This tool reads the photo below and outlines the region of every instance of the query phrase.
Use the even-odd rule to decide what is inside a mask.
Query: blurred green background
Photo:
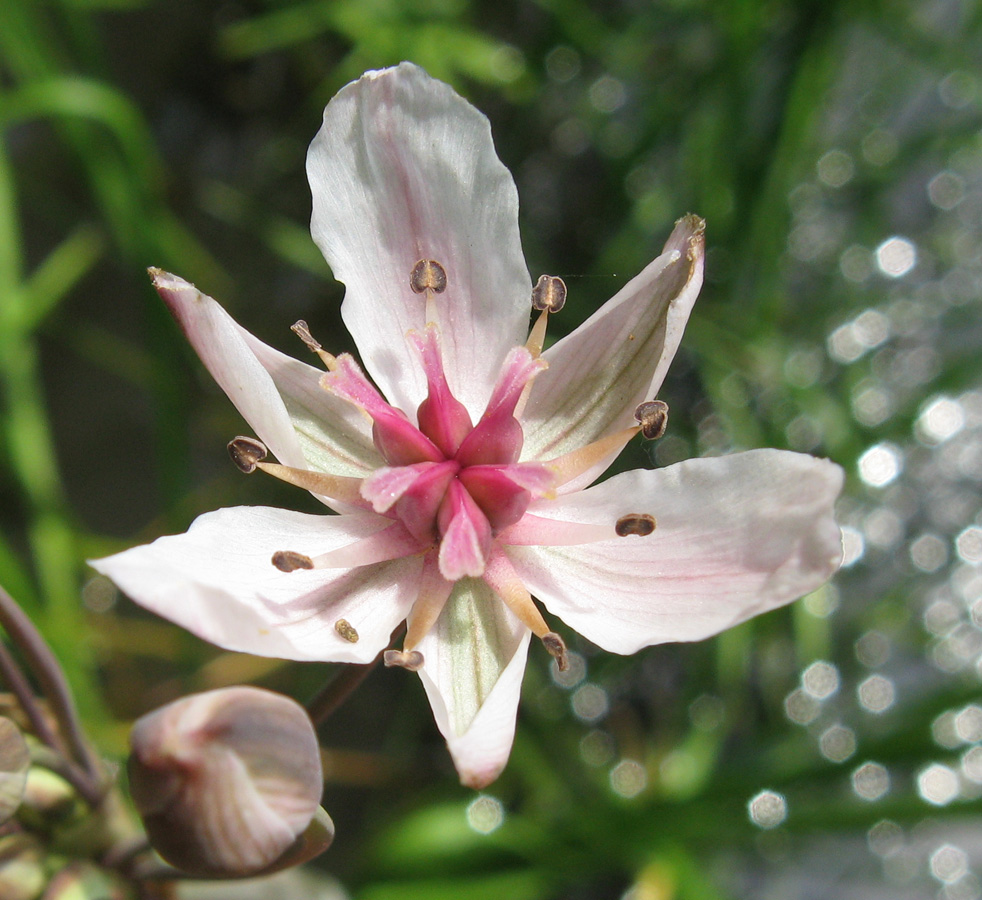
[[[227,504],[269,504],[317,511],[314,500],[269,479],[242,479],[223,446],[244,427],[154,296],[143,270],[155,264],[195,281],[262,340],[304,356],[288,325],[301,317],[333,352],[349,347],[337,312],[342,293],[309,237],[304,155],[327,99],[361,71],[411,59],[452,84],[491,118],[497,149],[519,185],[524,243],[531,272],[562,275],[571,297],[551,336],[574,327],[656,254],[678,216],[693,211],[708,219],[707,283],[662,396],[673,410],[669,433],[651,454],[632,446],[622,468],[768,445],[831,456],[850,476],[841,511],[848,562],[831,587],[703,645],[654,647],[632,658],[610,657],[563,629],[576,656],[562,678],[533,650],[514,753],[504,776],[481,797],[459,787],[416,678],[378,670],[322,730],[328,772],[325,803],[338,825],[337,843],[315,867],[336,876],[350,896],[368,900],[842,898],[977,900],[982,894],[982,322],[982,6],[973,0],[247,0],[0,0],[0,581],[39,622],[64,662],[92,731],[107,754],[123,755],[128,721],[180,693],[248,680],[306,699],[334,674],[331,666],[286,664],[222,653],[135,609],[83,561],[186,527],[197,514]],[[284,896],[315,897],[311,885],[278,888]]]

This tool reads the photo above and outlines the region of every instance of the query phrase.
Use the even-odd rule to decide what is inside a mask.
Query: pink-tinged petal
[[[655,643],[704,639],[758,614],[783,605],[822,585],[837,568],[841,559],[841,536],[832,511],[842,484],[842,469],[830,462],[787,451],[757,450],[719,458],[690,460],[661,470],[634,470],[579,493],[532,504],[536,516],[608,527],[626,515],[652,515],[658,524],[649,536],[631,535],[579,546],[510,546],[505,549],[528,588],[555,614],[580,633],[609,651],[628,654]]]
[[[472,429],[472,421],[465,407],[451,394],[444,370],[438,328],[428,325],[423,333],[411,332],[409,337],[419,354],[428,385],[428,396],[420,405],[417,411],[417,419],[420,429],[438,446],[445,456],[453,457],[463,440]]]
[[[463,784],[478,789],[485,787],[498,776],[507,761],[514,738],[517,710],[531,632],[514,616],[482,581],[466,579],[457,583],[435,626],[418,645],[425,662],[419,673],[427,693],[438,727],[445,738]]]
[[[458,480],[449,482],[438,516],[438,524],[441,537],[439,552],[439,566],[442,576],[450,582],[468,576],[478,577],[483,574],[492,539],[491,527],[487,518]]]
[[[154,285],[210,373],[257,435],[284,465],[305,468],[306,461],[285,405],[271,377],[247,343],[239,326],[214,299],[200,292],[192,283],[160,270],[150,270]]]
[[[517,194],[512,178],[495,154],[488,120],[444,83],[434,80],[414,64],[404,63],[395,68],[371,72],[341,90],[326,107],[323,125],[308,152],[307,169],[313,196],[312,233],[337,278],[347,286],[342,315],[375,382],[392,402],[408,411],[415,410],[426,395],[426,381],[404,334],[426,324],[425,295],[412,292],[409,276],[418,260],[434,259],[445,268],[448,287],[434,298],[448,378],[453,393],[475,418],[481,413],[501,361],[510,347],[525,342],[531,286],[519,239]]]
[[[526,385],[547,367],[544,361],[533,357],[525,347],[516,347],[510,350],[503,363],[486,409],[480,420],[460,446],[455,458],[464,466],[488,464],[512,463],[517,461],[523,445],[523,429],[513,414]]]
[[[439,449],[411,423],[404,411],[389,404],[369,381],[350,354],[341,354],[336,361],[336,369],[321,375],[321,384],[327,391],[365,411],[374,421],[372,432],[375,446],[390,465],[403,466],[425,461],[439,461],[444,458]]]
[[[458,467],[453,464],[429,462],[424,462],[407,466],[379,468],[364,480],[361,486],[361,495],[370,502],[377,513],[385,513],[417,482],[419,478],[436,467],[451,468],[455,471]]]
[[[459,481],[483,512],[494,531],[499,531],[519,521],[525,512],[531,499],[531,493],[508,477],[507,470],[520,468],[516,466],[501,467],[493,466],[473,466],[461,471]]]
[[[656,396],[678,346],[691,309],[702,283],[704,263],[704,223],[697,216],[688,216],[679,220],[661,255],[576,330],[543,354],[550,367],[535,380],[521,421],[526,435],[522,459],[549,460],[588,444],[616,430],[636,424],[632,414],[639,404]],[[616,449],[560,489],[564,493],[584,487],[601,474],[618,454]]]
[[[166,537],[91,563],[95,569],[111,578],[132,600],[222,648],[278,658],[368,663],[388,644],[392,630],[406,617],[414,601],[421,560],[415,556],[360,568],[280,571],[270,562],[275,552],[292,551],[312,557],[350,545],[391,525],[393,521],[370,512],[339,516],[317,516],[269,508],[243,507],[219,510],[199,517],[185,534]]]

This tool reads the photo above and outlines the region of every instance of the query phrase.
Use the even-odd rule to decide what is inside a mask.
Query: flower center
[[[523,347],[512,349],[505,360],[485,411],[476,425],[451,391],[444,370],[438,327],[429,323],[422,332],[413,331],[407,336],[417,350],[427,381],[428,395],[418,408],[415,426],[404,413],[386,402],[349,355],[338,356],[334,368],[323,376],[322,383],[327,389],[361,407],[373,420],[373,442],[387,464],[363,480],[360,494],[379,513],[399,521],[423,547],[439,546],[439,570],[445,580],[483,576],[495,534],[521,520],[534,496],[546,495],[554,486],[556,473],[539,463],[518,463],[523,441],[522,428],[513,414],[525,388],[546,365]]]
[[[274,552],[270,562],[284,573],[302,569],[363,567],[411,555],[423,556],[418,596],[408,617],[403,650],[386,650],[384,663],[418,670],[424,659],[416,647],[435,624],[456,582],[463,577],[482,578],[518,619],[537,635],[562,670],[567,665],[563,638],[551,631],[505,552],[508,546],[583,544],[615,538],[638,539],[653,534],[657,521],[647,512],[630,513],[606,524],[566,522],[527,513],[532,500],[553,497],[557,489],[610,459],[636,434],[655,440],[665,432],[668,406],[658,399],[642,403],[635,410],[636,425],[616,430],[582,447],[545,462],[518,462],[525,438],[519,421],[533,378],[548,365],[541,357],[548,315],[561,309],[567,292],[561,278],[542,276],[532,292],[532,306],[541,313],[524,346],[514,348],[506,355],[486,407],[476,425],[450,388],[444,368],[435,296],[447,288],[446,270],[435,260],[419,260],[410,274],[410,288],[424,295],[427,326],[406,336],[417,352],[427,383],[427,395],[417,409],[415,425],[404,411],[388,403],[349,354],[331,355],[312,337],[305,322],[297,322],[292,329],[327,366],[320,385],[361,409],[372,422],[373,443],[386,464],[362,479],[285,466],[266,461],[267,448],[254,438],[236,437],[227,448],[242,472],[261,470],[336,503],[373,510],[392,521],[390,525],[352,543],[314,557],[288,550]],[[342,640],[358,642],[357,627],[339,618],[334,628]]]

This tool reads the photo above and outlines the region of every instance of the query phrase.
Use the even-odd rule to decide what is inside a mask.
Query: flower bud
[[[18,727],[11,719],[0,717],[0,825],[12,817],[19,807],[24,795],[30,761],[30,752]]]
[[[130,789],[153,846],[168,863],[195,876],[241,876],[267,869],[295,848],[317,812],[322,789],[320,751],[313,727],[303,708],[287,697],[253,687],[234,687],[189,696],[167,705],[137,720],[131,733]]]
[[[35,840],[28,835],[16,833],[0,837],[0,896],[5,900],[36,900],[43,892],[47,879],[41,850]]]

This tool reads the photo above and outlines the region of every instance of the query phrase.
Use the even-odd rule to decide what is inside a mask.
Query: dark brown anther
[[[656,440],[662,437],[666,431],[668,420],[668,405],[664,401],[656,400],[641,403],[636,409],[634,415],[640,424],[643,437],[649,440]]]
[[[557,666],[560,672],[566,671],[568,668],[567,648],[563,639],[557,632],[547,632],[541,639],[544,646],[547,651],[556,661]]]
[[[422,668],[424,661],[423,655],[419,651],[413,650],[408,651],[394,650],[386,650],[383,656],[383,662],[386,667],[400,667],[415,672]]]
[[[435,293],[442,293],[447,287],[447,276],[444,267],[438,262],[434,260],[422,259],[417,262],[413,268],[410,277],[410,286],[415,293],[422,293],[429,290]]]
[[[343,639],[351,643],[357,643],[359,639],[358,631],[345,619],[338,619],[335,623],[335,630]]]
[[[648,514],[642,513],[635,513],[623,516],[618,519],[615,526],[615,531],[617,535],[623,537],[631,535],[648,536],[656,529],[656,521],[654,517]]]
[[[238,436],[227,444],[227,448],[231,458],[237,467],[244,473],[249,474],[255,471],[257,463],[265,459],[268,451],[263,443],[253,438],[242,436]]]
[[[551,313],[557,313],[562,309],[566,301],[567,289],[563,280],[557,276],[541,275],[533,289],[531,300],[533,308],[538,311],[547,310]]]
[[[312,336],[307,323],[303,320],[299,320],[291,326],[291,330],[295,333],[312,352],[316,352],[322,349],[322,345]]]
[[[291,572],[300,569],[314,569],[314,564],[310,557],[300,553],[292,551],[276,551],[272,557],[272,564],[278,569],[283,572]]]

